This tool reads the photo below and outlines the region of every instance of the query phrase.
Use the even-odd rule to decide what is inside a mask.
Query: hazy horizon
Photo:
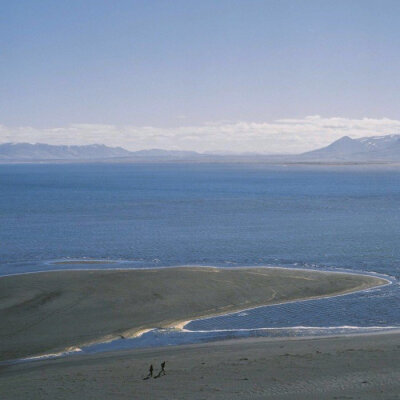
[[[400,133],[400,121],[387,119],[377,120],[366,119],[358,120],[349,120],[341,118],[323,118],[319,116],[312,116],[299,120],[286,119],[270,123],[259,124],[240,122],[235,123],[227,121],[195,127],[185,126],[174,128],[138,127],[121,127],[109,125],[74,124],[64,128],[57,128],[39,129],[31,127],[22,127],[10,128],[0,125],[0,144],[9,143],[22,143],[60,145],[79,145],[102,144],[111,147],[121,147],[130,151],[135,151],[157,149],[175,151],[194,151],[200,153],[233,154],[253,153],[262,154],[297,154],[325,147],[344,136],[348,136],[354,139],[365,137],[382,136]]]

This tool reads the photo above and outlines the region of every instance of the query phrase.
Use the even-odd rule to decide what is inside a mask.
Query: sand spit
[[[302,299],[333,295],[385,284],[385,280],[369,276],[272,268],[222,269],[198,267],[137,270],[58,271],[5,277],[0,279],[0,361],[63,351],[69,347],[79,347],[86,344],[121,337],[132,337],[152,328],[182,325],[182,322],[201,317],[226,313],[257,306]]]

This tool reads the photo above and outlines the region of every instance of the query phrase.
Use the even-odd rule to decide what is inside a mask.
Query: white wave
[[[19,359],[7,360],[0,363],[0,365],[9,365],[27,362],[46,360],[51,359],[63,357],[77,353],[82,352],[84,351],[81,348],[77,347],[72,347],[74,348],[69,348],[61,352],[55,353],[50,353],[34,356]]]
[[[327,330],[327,331],[332,330],[383,330],[400,329],[400,326],[358,326],[344,325],[342,326],[299,326],[277,327],[248,328],[226,329],[204,330],[196,330],[182,329],[182,332],[193,333],[207,333],[230,332],[246,332],[269,331],[283,331],[287,330],[291,331],[298,330],[318,330],[322,331]]]

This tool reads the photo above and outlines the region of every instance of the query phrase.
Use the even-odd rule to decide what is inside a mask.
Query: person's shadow
[[[143,379],[143,380],[147,380],[151,378],[153,375],[153,365],[151,364],[149,368],[149,370],[148,375],[144,378]]]

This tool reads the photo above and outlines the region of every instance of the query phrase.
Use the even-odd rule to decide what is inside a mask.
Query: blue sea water
[[[273,312],[254,311],[258,316],[249,317],[237,315],[193,322],[190,329],[215,331],[271,328],[291,326],[357,326],[400,326],[399,295],[398,285],[400,258],[400,169],[388,168],[269,166],[256,165],[180,164],[146,165],[134,164],[23,164],[17,165],[0,165],[0,275],[64,267],[52,264],[53,260],[82,259],[120,260],[118,264],[108,264],[107,267],[155,267],[193,264],[225,266],[276,265],[378,273],[390,277],[392,285],[357,297],[345,296],[341,307],[355,308],[347,319],[344,313],[333,313],[328,301],[315,303],[319,313],[308,310],[304,319],[297,307],[310,307],[308,303],[275,307]],[[67,268],[83,268],[77,264]]]
[[[400,170],[301,169],[278,167],[207,165],[166,165],[89,164],[81,165],[0,165],[0,259],[2,264],[41,261],[64,258],[91,258],[133,260],[143,265],[174,265],[191,263],[244,265],[251,264],[302,264],[331,265],[360,270],[370,270],[397,275],[400,257]]]

